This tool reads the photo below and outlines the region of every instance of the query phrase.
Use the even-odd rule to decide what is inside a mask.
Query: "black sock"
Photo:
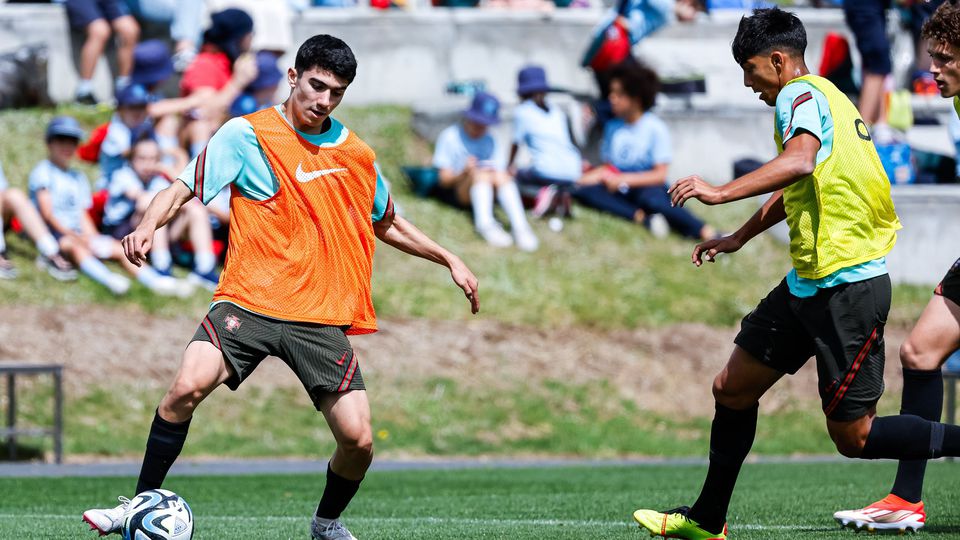
[[[930,370],[918,370],[903,368],[903,388],[901,414],[908,414],[915,415],[927,420],[939,422],[943,406],[943,384],[942,373],[940,369]],[[926,460],[900,461],[895,481],[891,493],[911,503],[918,503],[922,498],[922,490],[926,464]]]
[[[316,511],[316,516],[323,519],[333,520],[339,518],[342,513],[359,489],[362,480],[350,480],[339,475],[333,471],[328,462],[327,476],[327,480],[324,491]]]
[[[722,532],[726,519],[727,510],[741,466],[752,446],[756,432],[758,405],[746,410],[734,410],[717,403],[711,431],[709,468],[705,482],[698,499],[687,515],[708,532]]]
[[[929,421],[914,415],[900,415],[896,416],[878,417],[873,420],[871,429],[861,453],[862,459],[898,459],[902,460],[933,459],[946,456],[955,457],[960,456],[960,426],[950,425]]]
[[[172,423],[165,420],[155,413],[148,440],[146,446],[146,450],[136,489],[137,494],[148,490],[160,488],[170,468],[179,455],[186,439],[189,427],[190,420],[180,423]]]

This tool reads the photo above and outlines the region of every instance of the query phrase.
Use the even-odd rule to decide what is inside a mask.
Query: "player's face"
[[[759,99],[771,106],[776,105],[776,99],[782,86],[780,82],[780,71],[776,66],[772,55],[757,55],[747,60],[741,65],[744,76],[744,86],[751,88],[755,93],[759,93]]]
[[[78,145],[79,140],[69,137],[54,136],[49,140],[48,145],[49,155],[50,161],[59,167],[64,169],[68,168]]]
[[[292,120],[299,124],[298,129],[308,132],[322,129],[324,123],[341,101],[343,97],[349,82],[326,70],[315,68],[308,69],[298,76],[295,68],[289,68],[288,73],[288,81],[292,88],[288,110],[293,116]]]
[[[931,58],[930,71],[934,77],[942,97],[952,97],[960,95],[960,49],[945,42],[931,42],[928,51]]]
[[[160,158],[160,152],[159,147],[156,143],[150,142],[142,142],[135,147],[135,150],[131,157],[131,166],[136,174],[142,179],[148,179],[157,174]]]

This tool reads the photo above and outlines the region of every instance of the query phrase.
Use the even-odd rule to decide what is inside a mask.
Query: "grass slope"
[[[706,469],[700,465],[619,467],[379,472],[369,473],[361,491],[343,519],[354,533],[365,540],[406,538],[411,539],[630,539],[647,538],[633,524],[630,514],[637,507],[665,508],[694,501]],[[817,540],[854,538],[854,533],[838,529],[830,517],[835,510],[862,504],[885,493],[896,469],[892,463],[847,463],[746,465],[730,510],[730,538],[741,540],[809,539]],[[322,488],[323,478],[316,475],[290,476],[187,477],[170,479],[166,486],[186,497],[195,514],[197,540],[307,538],[307,525]],[[0,479],[0,538],[96,538],[93,532],[84,535],[80,515],[88,507],[110,504],[115,496],[131,488],[133,478],[62,478],[58,479]],[[932,463],[930,467],[925,495],[930,521],[922,536],[941,539],[960,539],[960,496],[955,488],[960,479],[960,469],[953,463]]]

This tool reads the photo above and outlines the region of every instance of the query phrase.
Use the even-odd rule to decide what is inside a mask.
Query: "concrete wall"
[[[899,232],[897,245],[887,258],[892,280],[896,282],[929,285],[937,284],[960,254],[960,222],[957,218],[960,213],[960,185],[942,185],[938,186],[893,186],[893,197],[896,209],[904,228]]]

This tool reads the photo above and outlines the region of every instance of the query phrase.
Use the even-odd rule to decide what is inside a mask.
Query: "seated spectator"
[[[556,193],[569,194],[584,170],[580,152],[572,140],[569,119],[558,107],[548,105],[546,95],[550,90],[544,69],[539,66],[527,66],[518,73],[518,92],[521,102],[514,110],[513,141],[509,161],[511,167],[521,145],[527,148],[531,157],[531,166],[516,173],[516,180],[521,187],[528,186],[540,188],[534,209],[534,214],[540,216],[554,205],[554,200]],[[570,200],[568,194],[562,199]]]
[[[161,157],[159,145],[154,139],[144,138],[136,142],[131,150],[129,162],[113,174],[109,183],[109,195],[104,211],[102,231],[118,240],[133,232],[156,193],[169,186],[170,181],[160,173]],[[170,241],[190,240],[194,256],[194,271],[189,274],[187,279],[190,283],[212,290],[216,287],[219,277],[215,271],[216,261],[212,248],[212,235],[210,219],[205,207],[197,200],[191,200],[183,206],[180,213],[171,223],[157,230],[150,255],[153,266],[163,275],[171,275],[173,261],[170,250]]]
[[[115,171],[122,167],[128,158],[133,141],[153,134],[153,125],[147,113],[148,104],[155,99],[143,86],[137,84],[131,84],[119,91],[117,98],[117,108],[108,125],[104,139],[100,146],[98,160],[102,177],[97,183],[98,189],[104,189]]]
[[[131,288],[129,279],[108,269],[99,259],[114,259],[149,289],[158,294],[186,296],[193,290],[191,284],[160,274],[150,266],[138,267],[126,260],[120,242],[109,236],[99,234],[88,212],[92,204],[90,186],[85,175],[71,166],[79,142],[84,134],[77,121],[70,117],[61,116],[53,119],[47,127],[46,136],[48,159],[41,161],[32,171],[29,178],[30,196],[53,235],[58,239],[61,251],[76,264],[82,272],[117,295],[125,294]]]
[[[231,105],[245,88],[257,77],[256,57],[247,53],[250,49],[253,37],[253,20],[245,11],[231,8],[213,14],[211,27],[204,32],[202,49],[193,62],[186,70],[181,81],[181,95],[193,97],[199,104],[186,128],[192,157],[198,155],[214,132],[220,127]]]
[[[579,187],[575,195],[583,204],[647,226],[658,236],[666,233],[660,229],[661,218],[652,217],[660,214],[673,230],[688,238],[711,239],[717,232],[683,208],[672,206],[667,191],[666,179],[671,156],[671,146],[668,128],[650,109],[654,106],[659,84],[657,75],[649,68],[635,62],[617,67],[612,74],[609,101],[616,118],[607,123],[604,133],[602,155],[604,164],[585,173],[578,181]]]
[[[260,51],[256,54],[257,70],[257,76],[244,90],[231,106],[230,113],[231,117],[243,116],[274,105],[274,96],[276,95],[279,83],[283,80],[284,75],[277,66],[277,58],[274,53],[267,51]]]
[[[122,0],[66,0],[65,3],[69,22],[71,27],[84,30],[86,38],[80,53],[79,82],[75,92],[75,101],[84,104],[96,104],[97,100],[93,95],[93,85],[92,80],[97,62],[104,51],[113,31],[118,36],[116,89],[120,89],[128,84],[133,65],[133,50],[139,38],[140,28],[135,19],[131,16]]]
[[[497,247],[508,247],[515,240],[518,247],[526,252],[538,249],[538,241],[527,221],[517,185],[506,171],[502,149],[488,131],[488,127],[499,122],[499,102],[493,95],[482,92],[475,96],[469,109],[464,112],[462,122],[448,127],[439,135],[435,149],[433,164],[439,171],[439,197],[457,206],[472,207],[475,229],[490,244]],[[513,237],[506,233],[494,217],[493,204],[495,191],[497,199],[509,218]]]
[[[18,274],[17,269],[6,255],[6,246],[3,234],[5,224],[15,217],[25,232],[34,242],[40,253],[36,261],[37,266],[44,269],[54,278],[61,281],[76,280],[76,272],[61,254],[56,240],[47,228],[42,219],[22,191],[9,187],[5,175],[0,167],[0,279],[15,279]]]
[[[196,0],[126,0],[126,4],[134,16],[144,21],[169,25],[169,34],[174,43],[175,51],[172,57],[172,66],[179,72],[183,72],[196,55],[201,34],[204,11],[204,2]]]

